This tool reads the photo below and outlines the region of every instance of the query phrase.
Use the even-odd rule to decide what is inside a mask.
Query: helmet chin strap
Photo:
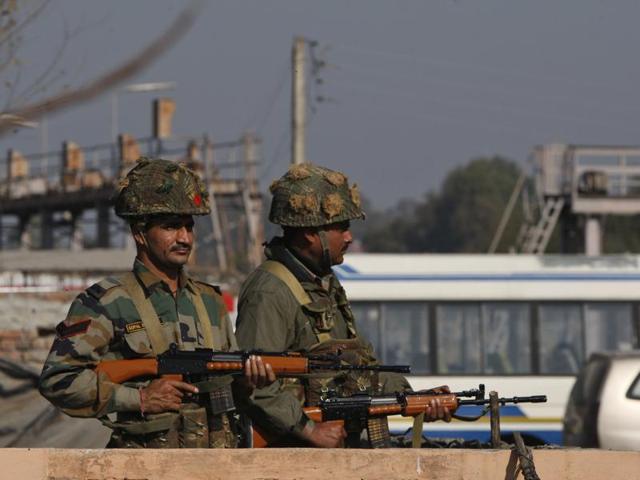
[[[318,227],[318,233],[321,245],[322,251],[321,267],[324,272],[330,272],[332,264],[331,263],[331,258],[329,249],[329,245],[327,236],[326,231]]]

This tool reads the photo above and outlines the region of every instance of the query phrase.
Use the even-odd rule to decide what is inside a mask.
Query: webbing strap
[[[214,349],[213,334],[210,319],[205,306],[200,292],[193,293],[193,303],[199,320],[202,328],[203,341],[206,348]]]
[[[151,416],[145,420],[142,420],[130,422],[124,422],[112,421],[106,416],[99,419],[103,425],[114,430],[120,430],[133,435],[142,435],[170,429],[179,422],[179,414],[172,412],[167,412]]]
[[[316,332],[316,336],[318,340],[320,343],[329,341],[333,339],[333,337],[327,332]]]
[[[423,412],[414,417],[412,433],[412,448],[421,448],[422,443],[422,439],[423,425],[425,413]]]
[[[151,302],[146,298],[143,290],[133,272],[128,272],[119,279],[122,285],[128,293],[138,312],[144,325],[151,344],[152,350],[156,356],[168,350],[169,345],[164,335],[159,318]]]
[[[285,283],[292,293],[300,305],[306,305],[311,303],[311,299],[298,280],[289,269],[279,262],[271,260],[267,260],[259,267],[267,271],[275,276]]]

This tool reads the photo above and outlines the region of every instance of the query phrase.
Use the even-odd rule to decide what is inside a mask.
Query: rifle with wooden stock
[[[114,384],[144,377],[161,377],[187,381],[194,381],[205,376],[242,374],[246,360],[252,355],[260,356],[264,364],[270,364],[277,377],[293,377],[323,370],[361,370],[385,372],[410,373],[410,367],[406,365],[351,365],[341,361],[340,352],[333,354],[310,354],[303,352],[265,352],[257,350],[249,351],[226,352],[207,349],[197,349],[193,351],[180,351],[174,343],[168,350],[154,358],[146,358],[123,360],[107,360],[99,362],[95,369],[96,373],[106,375]]]
[[[363,394],[358,394],[347,397],[341,397],[330,395],[320,401],[318,406],[303,408],[306,415],[315,422],[330,422],[337,423],[343,426],[348,436],[359,436],[361,431],[367,427],[371,446],[386,446],[389,442],[383,438],[377,438],[388,434],[388,432],[371,431],[369,421],[373,418],[385,417],[391,415],[401,415],[407,417],[415,417],[426,412],[435,398],[452,413],[452,417],[464,421],[475,421],[487,413],[489,408],[482,411],[480,415],[472,417],[462,416],[455,414],[459,407],[464,405],[489,406],[490,400],[485,397],[485,387],[481,384],[478,389],[449,393],[441,393],[430,390],[414,392],[398,392],[392,395],[374,396]],[[497,402],[501,405],[524,403],[544,403],[548,398],[544,395],[520,397],[499,398]],[[259,448],[269,446],[268,436],[254,426],[253,437],[253,448]]]

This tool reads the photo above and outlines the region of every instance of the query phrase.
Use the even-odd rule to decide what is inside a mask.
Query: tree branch
[[[190,29],[204,3],[200,0],[193,2],[181,12],[168,29],[148,46],[124,63],[84,86],[76,89],[49,97],[39,102],[10,111],[3,112],[0,116],[0,136],[14,128],[14,124],[10,119],[9,115],[28,120],[34,120],[46,113],[56,112],[87,101],[97,96],[141,71],[155,60],[186,33]]]

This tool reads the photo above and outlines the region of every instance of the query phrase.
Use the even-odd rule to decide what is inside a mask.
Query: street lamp
[[[177,84],[175,81],[168,81],[166,82],[150,82],[134,84],[131,84],[114,91],[112,94],[112,115],[111,120],[112,132],[111,136],[114,142],[117,142],[118,130],[119,129],[118,122],[118,93],[142,93],[160,91],[172,90],[176,88]]]

